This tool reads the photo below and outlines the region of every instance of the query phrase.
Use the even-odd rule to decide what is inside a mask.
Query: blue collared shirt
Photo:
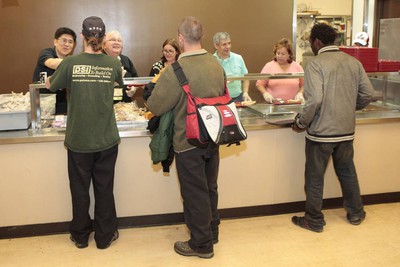
[[[227,77],[232,76],[240,76],[244,75],[248,73],[245,63],[241,55],[231,52],[230,51],[230,56],[226,59],[221,59],[218,55],[216,51],[213,55],[219,60],[224,69],[227,76]],[[227,84],[229,92],[231,97],[234,98],[238,96],[242,93],[242,82],[239,80],[235,80],[237,81],[232,81]]]

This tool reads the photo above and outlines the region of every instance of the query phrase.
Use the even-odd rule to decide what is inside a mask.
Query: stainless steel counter
[[[302,109],[302,105],[281,105],[258,104],[245,108],[237,108],[245,129],[249,131],[254,130],[268,130],[282,128],[282,126],[267,124],[266,119],[270,116],[285,118],[297,113]],[[36,143],[43,142],[48,142],[63,141],[65,136],[65,129],[44,128],[39,130],[34,130],[30,129],[26,130],[10,131],[0,131],[0,144]],[[400,106],[390,105],[384,105],[380,102],[375,102],[361,111],[356,111],[357,119],[356,124],[372,124],[377,123],[400,122]],[[151,135],[146,129],[146,122],[135,123],[119,125],[120,134],[121,138],[129,138],[146,137]]]

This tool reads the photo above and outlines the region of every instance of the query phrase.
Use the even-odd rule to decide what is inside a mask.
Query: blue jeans
[[[306,138],[306,148],[305,185],[306,198],[305,217],[311,226],[316,227],[322,227],[324,224],[324,216],[322,212],[324,179],[324,176],[330,156],[332,156],[335,172],[339,180],[343,196],[343,205],[348,214],[353,216],[362,216],[364,212],[357,175],[353,159],[354,156],[353,141],[340,142],[336,143],[320,143],[311,141]]]

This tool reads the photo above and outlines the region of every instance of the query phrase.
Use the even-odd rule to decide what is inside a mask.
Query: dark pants
[[[349,215],[362,216],[364,212],[357,175],[353,160],[354,154],[353,141],[340,142],[336,143],[320,143],[311,141],[306,138],[306,155],[305,178],[306,205],[305,212],[305,216],[310,225],[317,227],[323,226],[324,222],[324,216],[322,212],[324,179],[324,176],[330,156],[332,156],[335,171],[340,183],[344,202],[344,207]]]
[[[95,234],[94,238],[98,246],[105,246],[110,242],[117,227],[117,219],[113,192],[115,164],[118,152],[118,145],[107,150],[93,153],[78,153],[68,150],[68,168],[73,210],[73,218],[70,224],[70,232],[77,242],[82,243],[87,243],[89,234],[94,230]],[[89,213],[90,199],[89,190],[91,182],[93,180],[94,197],[95,201],[94,212],[94,229],[93,229],[91,219]]]
[[[201,149],[197,148],[184,152],[176,154],[176,164],[180,185],[181,195],[183,199],[184,215],[186,224],[191,234],[189,242],[190,247],[195,250],[202,253],[208,253],[213,251],[213,239],[218,239],[218,227],[220,220],[217,208],[218,204],[218,190],[217,181],[219,166],[219,150],[217,146],[210,154],[210,158],[206,158],[207,153],[207,149]]]

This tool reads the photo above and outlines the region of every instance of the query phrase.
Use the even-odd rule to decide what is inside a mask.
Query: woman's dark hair
[[[285,38],[281,38],[276,44],[273,51],[274,55],[273,60],[276,61],[277,61],[276,54],[277,50],[283,47],[286,48],[289,55],[287,62],[289,63],[289,64],[293,62],[294,58],[293,57],[293,47],[291,41]]]
[[[56,39],[60,38],[61,35],[66,34],[71,35],[73,38],[74,42],[76,42],[76,38],[77,38],[76,34],[72,29],[65,27],[60,27],[62,28],[58,28],[55,33],[54,38]]]
[[[170,39],[166,39],[163,44],[162,46],[163,50],[166,45],[171,45],[176,51],[177,52],[175,58],[177,60],[181,52],[180,49],[178,42],[173,38],[168,38]],[[161,58],[161,59],[163,62],[167,61],[164,54],[163,55]]]
[[[322,22],[314,25],[311,30],[310,37],[310,41],[312,42],[316,39],[318,38],[324,45],[329,45],[334,44],[335,41],[338,35],[338,31],[330,25],[328,23]]]
[[[102,49],[102,45],[104,36],[99,38],[93,37],[87,37],[83,35],[87,43],[87,44],[91,46],[94,52],[101,51]]]

